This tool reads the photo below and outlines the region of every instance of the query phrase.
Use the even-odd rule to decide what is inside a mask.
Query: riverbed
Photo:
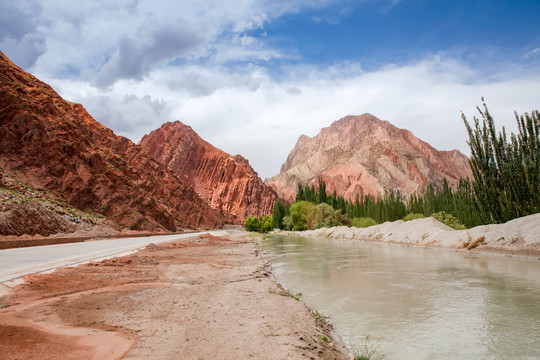
[[[337,239],[275,235],[263,242],[262,251],[273,267],[273,272],[279,282],[293,293],[302,293],[301,299],[310,306],[328,316],[346,343],[363,348],[366,334],[370,337],[368,344],[386,359],[536,359],[540,357],[540,261],[506,257],[499,255],[462,253],[446,249],[408,247],[391,244]]]

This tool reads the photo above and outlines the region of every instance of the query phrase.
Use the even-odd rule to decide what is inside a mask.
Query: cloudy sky
[[[339,118],[368,112],[416,135],[441,150],[459,149],[468,154],[465,131],[460,116],[461,110],[472,120],[483,95],[498,125],[515,131],[513,110],[521,113],[540,108],[540,2],[536,0],[268,0],[117,0],[113,1],[33,0],[0,0],[0,49],[18,65],[51,85],[66,99],[83,104],[95,119],[137,143],[143,135],[169,121],[179,120],[193,127],[203,138],[224,151],[245,156],[262,178],[275,175],[301,134],[313,136]]]

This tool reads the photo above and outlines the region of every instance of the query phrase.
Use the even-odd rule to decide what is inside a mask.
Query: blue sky
[[[440,150],[460,149],[467,154],[466,136],[460,117],[461,110],[471,119],[483,95],[499,126],[515,129],[513,114],[540,108],[540,27],[537,20],[540,9],[540,1],[350,0],[241,0],[229,1],[207,0],[127,0],[107,1],[27,0],[23,1],[0,1],[0,49],[17,64],[51,85],[66,99],[82,103],[97,120],[136,142],[145,134],[167,121],[180,120],[194,128],[203,138],[224,151],[245,156],[263,178],[277,174],[281,165],[301,134],[313,135],[343,116],[368,112],[399,127],[408,129]]]
[[[298,56],[290,62],[300,62],[326,66],[343,61],[359,61],[365,71],[377,70],[389,63],[403,64],[420,59],[428,54],[444,54],[466,62],[480,71],[498,73],[497,67],[507,61],[538,68],[539,64],[538,57],[524,57],[526,53],[537,48],[540,43],[540,29],[532,14],[540,14],[540,1],[494,1],[440,0],[434,1],[410,0],[393,3],[388,1],[346,1],[322,8],[286,15],[265,26],[264,34],[273,45]]]

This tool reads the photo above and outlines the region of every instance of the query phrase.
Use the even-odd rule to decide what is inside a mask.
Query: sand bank
[[[430,217],[406,222],[402,221],[388,222],[366,228],[344,227],[346,226],[328,228],[299,232],[289,232],[287,233],[309,236],[327,237],[369,241],[376,241],[418,246],[451,248],[472,251],[501,252],[507,254],[536,258],[540,258],[540,214],[535,214],[510,221],[504,224],[497,224],[481,226],[466,230],[455,230]]]

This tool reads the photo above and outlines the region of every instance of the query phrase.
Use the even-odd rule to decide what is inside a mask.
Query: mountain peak
[[[305,185],[315,183],[318,177],[322,176],[327,183],[327,189],[353,200],[356,195],[370,194],[375,196],[389,189],[399,190],[405,196],[432,182],[438,187],[446,177],[451,185],[456,185],[460,177],[471,177],[471,172],[467,158],[457,151],[450,152],[438,151],[430,145],[414,136],[410,131],[398,128],[387,121],[380,120],[368,112],[359,116],[349,115],[335,121],[328,127],[323,128],[315,137],[301,136],[283,164],[280,173],[266,182],[278,192],[281,197],[290,201],[294,199],[298,181]]]
[[[213,208],[233,215],[237,222],[243,222],[247,216],[259,216],[272,213],[277,194],[260,179],[247,160],[240,155],[233,156],[213,146],[204,140],[190,127],[179,122],[165,124],[142,138],[139,145],[158,161],[178,176],[182,176],[191,181],[196,192]]]
[[[120,224],[133,229],[164,231],[175,231],[181,228],[214,227],[222,225],[228,218],[218,211],[212,209],[199,197],[188,183],[177,177],[155,161],[142,149],[126,138],[116,135],[109,129],[92,118],[82,106],[62,99],[51,87],[14,65],[4,54],[0,53],[0,132],[0,168],[8,175],[38,189],[49,190],[79,210],[98,212]]]

